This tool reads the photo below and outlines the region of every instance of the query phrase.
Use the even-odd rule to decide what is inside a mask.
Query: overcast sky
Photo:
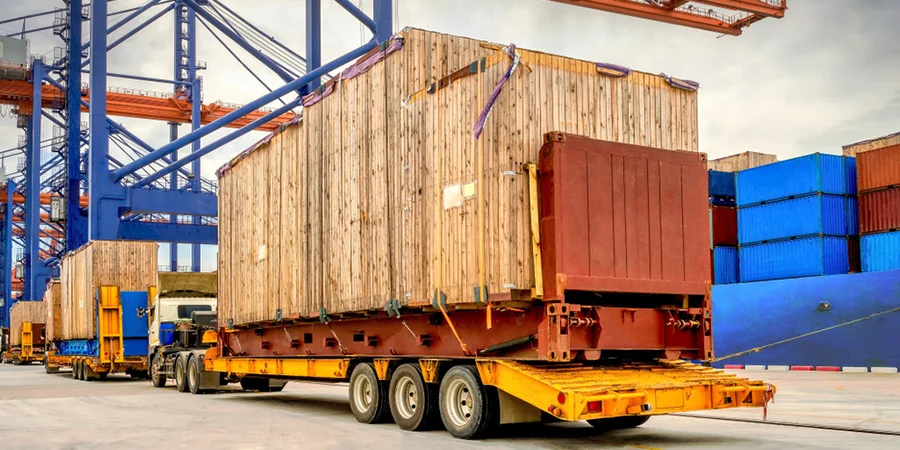
[[[816,152],[840,153],[840,146],[900,130],[900,0],[789,0],[785,19],[766,19],[749,28],[737,38],[539,0],[397,0],[397,27],[411,26],[478,38],[593,61],[612,62],[655,74],[660,72],[700,82],[699,101],[700,149],[712,158],[750,150],[777,154],[780,159]],[[172,78],[173,19],[169,14],[109,54],[109,71]],[[202,72],[204,101],[248,102],[266,92],[202,27],[198,47],[199,58],[208,63],[209,70]],[[225,4],[302,55],[304,48],[304,2],[300,0],[224,0]],[[325,62],[359,45],[363,39],[359,25],[339,7],[327,0],[323,2],[324,58]],[[210,178],[223,162],[262,136],[253,132],[203,159],[203,176]],[[0,1],[0,19],[61,7],[62,0]],[[169,139],[166,125],[147,121],[116,119],[152,145],[162,145]],[[0,150],[15,146],[20,133],[11,117],[0,117]],[[52,55],[53,48],[62,42],[48,33],[31,36],[31,52]],[[166,91],[167,85],[150,85],[112,78],[108,85]],[[284,84],[259,64],[250,64],[271,87]],[[145,0],[118,0],[110,4],[110,11],[142,4]],[[204,269],[214,268],[214,249],[204,250]],[[4,30],[17,30],[21,25],[6,24]],[[364,0],[364,9],[371,11],[371,0]],[[47,23],[35,21],[28,26]]]

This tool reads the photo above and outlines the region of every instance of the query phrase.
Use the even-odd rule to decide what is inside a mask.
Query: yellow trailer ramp
[[[774,395],[776,389],[770,384],[745,378],[716,369],[678,360],[662,360],[652,363],[623,364],[612,366],[581,364],[535,364],[513,361],[490,359],[476,362],[483,383],[492,386],[562,420],[589,420],[625,416],[654,415],[690,411],[744,407],[764,407]]]

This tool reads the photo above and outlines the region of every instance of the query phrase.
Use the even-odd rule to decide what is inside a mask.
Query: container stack
[[[900,269],[900,142],[893,145],[857,153],[858,165],[859,211],[861,238],[860,247],[861,253],[862,271],[869,272]]]
[[[856,193],[856,162],[854,158],[818,153],[738,172],[736,178],[736,201],[738,209],[739,275],[742,282],[756,281],[847,273],[853,270],[854,236],[858,236]]]
[[[708,174],[710,231],[710,243],[713,271],[712,278],[714,284],[727,284],[739,282],[738,269],[737,234],[738,230],[737,225],[735,174],[731,172],[709,170]]]

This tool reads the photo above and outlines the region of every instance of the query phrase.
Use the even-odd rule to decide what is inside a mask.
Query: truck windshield
[[[208,311],[212,311],[212,305],[179,305],[177,309],[178,311],[178,319],[191,319],[191,314],[196,311],[200,311],[203,312]]]

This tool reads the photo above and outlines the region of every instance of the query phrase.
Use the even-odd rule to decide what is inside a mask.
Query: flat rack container
[[[858,154],[857,159],[857,166],[858,188],[859,192],[866,192],[874,190],[900,186],[900,144],[895,144],[890,146],[877,149]]]
[[[64,340],[79,339],[95,339],[97,331],[97,316],[96,312],[97,290],[102,286],[117,286],[120,291],[140,291],[147,292],[150,287],[155,286],[157,278],[158,244],[154,242],[128,241],[98,241],[89,243],[67,254],[62,260],[60,270],[62,323],[59,338]]]
[[[722,246],[713,248],[713,284],[729,284],[739,282],[739,270],[738,249],[735,247],[727,247]]]
[[[857,211],[849,209],[854,205],[846,196],[812,194],[807,196],[741,208],[737,211],[738,235],[740,245],[744,245],[799,236],[818,235],[841,236],[850,235],[854,220],[849,216],[855,216]]]
[[[743,246],[739,247],[740,281],[747,282],[848,273],[850,269],[848,237],[807,237]]]
[[[860,237],[860,249],[862,268],[862,272],[874,272],[900,269],[900,231],[890,231],[892,232],[879,233],[864,235]]]
[[[737,205],[741,207],[817,193],[840,195],[848,195],[847,176],[847,166],[842,156],[817,153],[738,172],[736,180],[737,192]]]
[[[900,229],[900,187],[890,189],[866,192],[859,195],[859,226],[860,232],[864,234],[896,230]]]
[[[483,285],[493,300],[531,292],[535,285],[529,164],[537,164],[544,133],[556,130],[604,140],[664,149],[690,151],[698,159],[696,92],[671,87],[662,76],[636,72],[616,79],[597,71],[597,64],[517,48],[521,63],[503,86],[477,140],[472,132],[489,98],[511,65],[503,45],[409,28],[383,48],[368,55],[336,82],[327,83],[316,97],[308,97],[301,120],[264,139],[219,170],[219,323],[248,324],[283,317],[315,317],[321,314],[382,309],[393,298],[402,306],[432,305],[437,291],[449,304],[474,303],[473,287]],[[653,177],[630,182],[686,183],[701,196],[699,257],[708,281],[707,180],[704,167],[690,176],[703,180],[692,183],[678,165],[661,164]],[[678,267],[660,273],[662,262],[636,246],[640,235],[628,235],[629,248],[649,260],[630,260],[624,269],[628,276],[685,278],[688,274]],[[649,167],[641,158],[622,156],[609,163],[614,175]],[[645,196],[652,190],[631,191],[617,189],[615,204],[637,210],[629,191]],[[681,219],[659,224],[656,235],[682,233]],[[685,256],[678,246],[673,254],[665,253],[665,270]],[[661,207],[680,209],[675,191],[656,194],[673,201]],[[660,217],[639,215],[649,225]]]

